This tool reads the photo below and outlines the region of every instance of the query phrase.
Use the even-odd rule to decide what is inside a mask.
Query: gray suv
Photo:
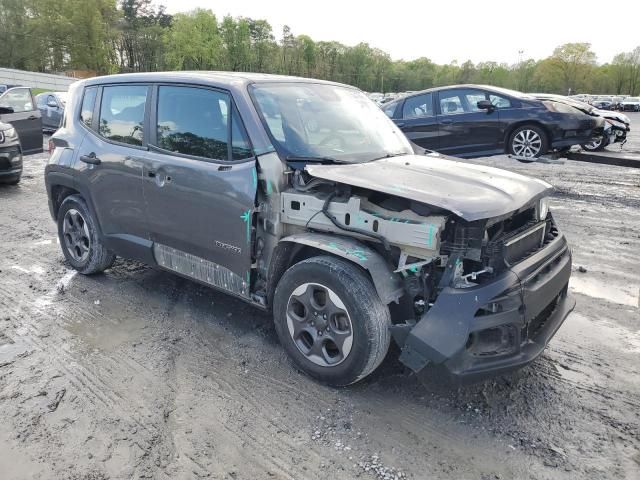
[[[525,365],[537,357],[576,304],[566,291],[572,266],[569,247],[548,209],[549,184],[509,172],[455,161],[431,152],[415,154],[410,142],[385,114],[358,89],[326,81],[256,74],[207,72],[112,75],[78,82],[71,87],[64,123],[52,138],[52,154],[45,173],[51,216],[57,222],[61,248],[69,264],[85,275],[109,269],[117,255],[141,261],[226,292],[273,314],[276,331],[285,350],[300,369],[328,385],[349,385],[367,376],[384,360],[392,338],[400,349],[400,361],[416,372],[433,363],[455,377],[470,378],[505,371]]]

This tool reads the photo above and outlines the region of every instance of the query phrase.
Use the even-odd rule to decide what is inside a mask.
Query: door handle
[[[82,155],[80,156],[80,160],[85,163],[95,165],[99,165],[102,161],[96,156],[94,152],[89,153],[91,154],[86,155]]]
[[[36,120],[38,117],[34,115],[29,116],[27,119],[30,120]]]
[[[396,126],[398,126],[400,128],[404,126],[405,126],[405,122],[396,122]]]
[[[156,176],[156,171],[152,170],[148,170],[147,172],[147,176],[151,178],[155,178]]]
[[[452,124],[453,122],[453,120],[449,119],[444,119],[439,122],[442,124],[446,124],[444,125]]]

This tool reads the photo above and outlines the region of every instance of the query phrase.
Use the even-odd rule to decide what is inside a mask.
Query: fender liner
[[[396,301],[404,294],[403,285],[398,274],[394,273],[382,255],[356,239],[334,235],[308,232],[310,233],[295,234],[281,239],[280,242],[295,243],[312,247],[346,259],[358,265],[369,272],[380,299],[386,304]]]

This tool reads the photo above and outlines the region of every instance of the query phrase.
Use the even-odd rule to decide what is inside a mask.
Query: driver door
[[[0,121],[12,124],[18,134],[22,148],[24,154],[38,153],[43,151],[43,140],[41,115],[32,96],[30,89],[18,87],[7,90],[0,98]]]

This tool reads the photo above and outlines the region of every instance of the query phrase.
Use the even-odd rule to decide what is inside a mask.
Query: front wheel
[[[299,262],[287,270],[277,286],[274,298],[274,321],[279,340],[294,363],[307,374],[328,385],[343,386],[357,382],[371,373],[382,362],[389,348],[391,323],[389,309],[381,301],[370,279],[360,268],[344,260],[328,256],[318,256]]]
[[[540,128],[534,125],[525,125],[515,129],[510,136],[509,141],[509,152],[512,154],[522,158],[537,158],[544,154],[548,151],[548,139],[546,133]]]
[[[609,143],[605,136],[600,136],[602,137],[597,137],[588,142],[580,145],[584,150],[591,151],[599,151],[604,149]]]

